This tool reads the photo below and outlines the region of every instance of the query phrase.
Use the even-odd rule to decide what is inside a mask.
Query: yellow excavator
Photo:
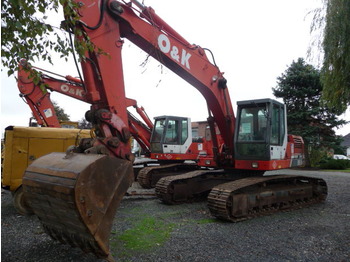
[[[13,195],[13,202],[16,209],[19,213],[24,215],[33,213],[31,209],[27,204],[23,197],[22,178],[27,167],[35,160],[46,154],[53,152],[65,152],[69,146],[79,145],[80,138],[91,138],[90,130],[72,129],[64,128],[30,127],[10,126],[5,129],[3,145],[2,146],[2,167],[1,184],[3,188],[11,191]]]

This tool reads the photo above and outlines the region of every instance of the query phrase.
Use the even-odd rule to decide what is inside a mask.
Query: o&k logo
[[[61,92],[62,90],[63,92],[71,94],[76,96],[83,97],[83,92],[85,92],[81,89],[76,89],[72,87],[67,86],[69,85],[62,84],[60,88],[61,88]]]
[[[186,50],[182,49],[180,55],[179,50],[179,48],[174,45],[172,47],[169,39],[166,35],[162,34],[161,33],[158,37],[158,45],[161,51],[166,54],[170,53],[171,58],[185,67],[190,70],[190,65],[189,60],[191,56],[191,54],[186,52]]]

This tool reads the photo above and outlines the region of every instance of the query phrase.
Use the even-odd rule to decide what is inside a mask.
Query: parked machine
[[[36,159],[46,154],[53,152],[65,152],[69,146],[73,146],[78,145],[81,139],[93,137],[90,130],[84,130],[78,129],[78,123],[70,121],[60,121],[57,116],[47,88],[65,93],[78,99],[82,100],[83,91],[79,85],[79,80],[69,76],[62,80],[55,79],[46,75],[42,75],[39,84],[34,84],[32,78],[28,76],[34,72],[23,69],[28,66],[25,60],[21,60],[20,69],[18,72],[18,87],[20,92],[20,96],[24,99],[31,109],[33,114],[29,121],[29,127],[10,126],[5,129],[4,145],[2,164],[2,178],[1,183],[2,187],[11,191],[13,195],[13,202],[16,209],[20,214],[29,214],[33,211],[27,204],[23,196],[22,178],[27,167]]]
[[[237,120],[234,115],[226,80],[216,65],[210,62],[203,47],[191,44],[155,14],[154,10],[134,0],[127,3],[115,0],[94,2],[81,0],[79,6],[80,21],[74,25],[83,31],[97,47],[109,55],[99,54],[98,50],[88,52],[81,63],[84,79],[81,83],[85,93],[85,100],[92,105],[85,118],[95,127],[96,138],[86,141],[67,153],[52,153],[38,159],[27,168],[23,180],[24,193],[31,207],[40,220],[45,230],[52,238],[93,253],[97,256],[112,261],[112,257],[109,251],[109,235],[116,210],[123,196],[133,180],[132,163],[134,159],[130,145],[131,130],[127,109],[129,100],[125,96],[121,54],[123,43],[122,38],[126,38],[198,89],[207,102],[209,115],[208,122],[212,136],[212,156],[198,154],[198,165],[215,167],[215,169],[200,169],[175,176],[161,177],[156,186],[157,195],[166,203],[177,203],[198,198],[209,193],[208,200],[209,209],[214,216],[230,221],[238,221],[278,211],[302,207],[325,200],[327,193],[327,185],[323,179],[295,176],[262,176],[265,171],[287,168],[300,165],[303,161],[303,143],[302,138],[287,134],[285,105],[270,99],[251,100],[238,103]],[[190,132],[189,120],[179,118],[177,123],[164,125],[164,119],[156,122],[150,145],[152,153],[157,154],[160,149],[181,153],[190,143],[186,137]],[[164,136],[159,139],[155,137],[159,134]],[[215,131],[216,127],[219,131],[219,137]]]
[[[1,182],[2,187],[11,191],[13,195],[13,202],[16,209],[20,214],[28,214],[33,213],[31,209],[26,203],[23,197],[22,178],[27,166],[31,164],[34,160],[46,154],[53,152],[65,152],[69,146],[78,145],[80,140],[84,138],[91,138],[90,130],[71,129],[63,128],[28,127],[9,126],[5,130],[3,149],[2,169]]]

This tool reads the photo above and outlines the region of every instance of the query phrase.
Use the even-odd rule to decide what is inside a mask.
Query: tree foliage
[[[10,69],[9,74],[12,74],[17,65],[19,58],[25,58],[32,61],[36,58],[51,61],[50,50],[53,50],[62,53],[62,55],[67,56],[71,50],[68,42],[61,38],[56,30],[50,25],[45,22],[47,19],[47,13],[50,11],[58,12],[59,4],[58,0],[48,1],[36,0],[32,1],[18,0],[3,0],[1,10],[2,23],[1,26],[1,36],[2,62],[4,66]],[[52,33],[54,37],[48,37]]]
[[[288,123],[288,132],[292,134],[302,136],[306,145],[317,147],[333,148],[339,145],[341,141],[335,134],[334,128],[339,127],[347,122],[338,119],[339,114],[330,108],[324,105],[321,100],[322,86],[320,79],[320,71],[315,68],[311,65],[305,63],[304,59],[300,58],[296,62],[294,61],[281,76],[277,78],[277,87],[272,89],[275,97],[282,98],[287,107]]]
[[[65,113],[64,109],[60,107],[57,103],[58,102],[52,101],[52,103],[54,107],[54,109],[56,113],[58,120],[63,121],[68,121],[70,120],[70,116],[69,115]]]
[[[321,80],[323,84],[323,99],[328,105],[333,107],[339,112],[344,112],[350,104],[350,0],[324,0],[324,7],[316,10],[311,30],[314,31],[321,29],[321,38],[318,47],[322,49],[323,53],[323,61],[321,73]]]
[[[82,118],[78,123],[78,128],[81,129],[91,129],[92,127],[92,123],[87,121],[85,118]]]
[[[329,0],[327,2],[326,23],[324,33],[323,45],[324,55],[324,59],[322,71],[322,81],[324,86],[323,95],[325,100],[330,102],[328,103],[336,108],[343,113],[350,104],[350,0]]]
[[[65,113],[64,109],[59,106],[57,102],[53,101],[52,102],[53,106],[56,114],[59,121],[70,121],[70,117],[69,115]],[[32,117],[31,117],[29,126],[37,126],[37,123],[32,121],[33,119],[35,120],[34,114],[32,112]]]
[[[24,58],[28,61],[32,61],[38,59],[52,63],[51,52],[59,53],[61,57],[67,60],[68,56],[72,53],[74,48],[81,58],[87,50],[94,50],[95,46],[91,43],[89,38],[81,28],[77,26],[80,17],[76,11],[77,3],[71,0],[2,0],[1,11],[1,58],[3,66],[8,68],[8,75],[13,74],[17,67],[20,58]],[[50,14],[57,13],[63,5],[65,20],[60,29],[55,27],[47,23]],[[71,42],[67,32],[71,33],[77,36],[79,41]]]

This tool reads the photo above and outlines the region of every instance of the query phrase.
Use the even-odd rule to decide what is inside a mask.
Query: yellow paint
[[[90,137],[90,130],[71,129],[61,128],[29,127],[12,127],[5,131],[4,151],[2,165],[2,186],[9,186],[11,191],[15,191],[22,183],[22,177],[26,168],[36,159],[51,152],[65,152],[70,145],[77,145],[80,138],[86,138]]]

